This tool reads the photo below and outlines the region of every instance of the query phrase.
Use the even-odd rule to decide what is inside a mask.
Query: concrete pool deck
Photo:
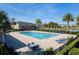
[[[17,40],[25,44],[26,46],[28,43],[35,42],[37,44],[39,44],[40,48],[44,49],[45,51],[47,47],[48,48],[53,47],[53,49],[56,49],[61,46],[65,44],[66,43],[62,43],[60,44],[55,40],[57,40],[68,37],[73,37],[71,36],[75,37],[75,35],[65,34],[53,33],[56,34],[60,34],[58,36],[52,37],[45,39],[39,39],[28,36],[21,34],[18,32],[13,32],[9,33],[9,35],[17,39],[14,39]],[[29,51],[29,48],[25,46],[20,48],[15,49],[15,51],[20,52],[25,52]],[[12,40],[7,40],[9,41],[8,44],[8,45],[13,47],[14,49],[16,44],[17,45],[18,44],[19,47],[20,43],[19,45],[18,42],[14,43],[16,42],[12,43],[14,42],[11,43]],[[37,31],[33,31],[36,32],[46,33],[50,33],[52,32],[47,32]],[[8,37],[8,39],[13,39],[14,40],[13,38]],[[9,42],[10,42],[10,43],[9,44]],[[17,47],[17,46],[16,46],[16,47]]]

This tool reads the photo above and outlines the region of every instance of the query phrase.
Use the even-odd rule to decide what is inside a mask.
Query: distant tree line
[[[58,24],[54,22],[51,22],[43,24],[44,27],[52,27],[50,28],[58,27],[62,27],[58,25]]]
[[[37,23],[40,27],[41,23],[43,26],[44,27],[52,27],[50,28],[57,27],[61,27],[58,23],[52,22],[46,23],[42,24],[41,20],[42,19],[36,19],[36,25]],[[74,20],[74,18],[72,14],[68,13],[67,14],[63,16],[62,21],[67,22],[67,29],[70,25],[70,22],[73,22]],[[79,14],[76,18],[76,26],[79,26]]]

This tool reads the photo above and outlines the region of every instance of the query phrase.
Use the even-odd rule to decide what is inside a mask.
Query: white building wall
[[[15,29],[19,29],[19,24],[17,22],[16,25],[12,25],[12,28]]]
[[[18,22],[15,26],[15,29],[19,29],[19,25]]]

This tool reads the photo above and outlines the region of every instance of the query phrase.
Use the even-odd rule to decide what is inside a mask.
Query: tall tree
[[[76,19],[77,25],[79,25],[79,14]]]
[[[39,26],[41,26],[41,20],[40,19],[36,19],[36,24]]]
[[[10,29],[10,22],[9,24],[7,13],[3,12],[5,11],[0,11],[0,26],[2,33],[2,42],[3,42],[2,46],[3,47],[4,46],[5,38],[5,33],[7,29]],[[3,54],[3,48],[2,48],[1,49],[1,54]]]
[[[45,27],[48,27],[48,24],[46,23],[42,25]]]
[[[12,24],[16,25],[15,18],[12,18]]]
[[[5,37],[5,33],[7,29],[10,29],[10,24],[8,18],[7,13],[3,11],[0,11],[0,28],[2,29],[3,37],[3,44],[4,46]]]
[[[63,17],[63,21],[67,22],[67,30],[69,26],[69,22],[74,21],[74,19],[72,15],[68,13],[69,14],[67,14]]]
[[[14,29],[16,24],[15,19],[16,18],[12,18],[12,22],[13,28]]]
[[[51,26],[52,27],[55,28],[56,31],[56,26],[57,28],[58,24],[53,22],[50,22],[48,23],[49,27],[49,31]]]

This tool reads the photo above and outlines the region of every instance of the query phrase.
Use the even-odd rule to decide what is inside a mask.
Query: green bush
[[[63,55],[69,51],[69,50],[75,46],[75,45],[79,40],[79,38],[77,39],[71,43],[62,50],[55,54],[58,55]]]
[[[47,49],[45,50],[47,51],[53,51],[53,48],[51,47]]]
[[[44,51],[44,55],[52,55],[53,53],[53,48],[51,47],[45,50],[47,51]]]
[[[0,44],[0,54],[3,55],[9,55],[9,51],[5,45],[3,47],[3,44]]]
[[[69,37],[68,39],[68,43],[69,42],[73,41],[73,37]]]
[[[79,35],[79,32],[77,32],[77,35]]]
[[[79,48],[74,48],[70,50],[68,54],[71,55],[79,55]]]

